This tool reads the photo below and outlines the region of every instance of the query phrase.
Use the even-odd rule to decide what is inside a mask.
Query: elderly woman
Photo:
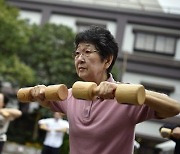
[[[110,72],[116,60],[118,52],[118,46],[112,34],[106,29],[94,25],[87,30],[78,34],[75,39],[76,48],[73,54],[74,56],[75,67],[78,75],[83,81],[94,82],[98,85],[96,93],[97,97],[91,101],[73,98],[72,89],[68,89],[68,97],[66,100],[57,102],[45,101],[43,95],[43,91],[37,94],[36,87],[31,91],[34,98],[38,99],[41,105],[49,108],[53,111],[66,113],[69,122],[70,150],[70,154],[132,154],[135,135],[135,126],[139,123],[151,119],[164,118],[177,115],[180,111],[180,104],[166,95],[151,91],[146,90],[146,96],[144,104],[139,106],[135,105],[130,105],[124,101],[125,104],[117,103],[117,99],[114,99],[115,95],[115,91],[119,83],[116,82]]]

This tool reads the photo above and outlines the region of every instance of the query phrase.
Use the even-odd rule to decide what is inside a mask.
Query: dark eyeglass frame
[[[87,50],[87,49],[83,52],[79,52],[81,51],[75,50],[72,55],[72,56],[74,59],[78,59],[81,55],[84,57],[88,57],[86,58],[90,57],[91,54],[95,53],[99,53],[99,51],[97,50]]]

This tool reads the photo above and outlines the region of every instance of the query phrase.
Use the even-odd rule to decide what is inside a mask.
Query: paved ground
[[[32,147],[25,146],[18,144],[14,143],[6,142],[3,149],[3,153],[1,154],[40,154],[41,150],[40,149],[36,149]]]

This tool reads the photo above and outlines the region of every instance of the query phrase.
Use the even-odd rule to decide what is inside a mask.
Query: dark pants
[[[2,153],[3,147],[5,142],[4,141],[0,141],[0,154]]]
[[[44,145],[42,150],[41,154],[60,154],[60,150],[59,149],[61,148],[55,148],[48,146]]]

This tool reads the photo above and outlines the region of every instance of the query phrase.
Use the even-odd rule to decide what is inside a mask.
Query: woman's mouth
[[[83,67],[78,67],[78,70],[81,71],[85,70],[85,68]]]

